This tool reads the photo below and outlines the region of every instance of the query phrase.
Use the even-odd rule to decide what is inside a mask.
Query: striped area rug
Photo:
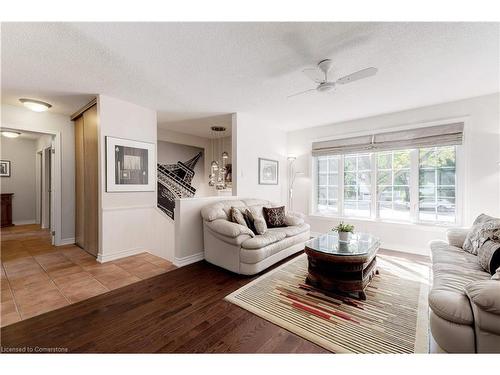
[[[310,341],[317,344],[334,353],[428,353],[428,313],[427,296],[429,285],[429,264],[409,261],[398,257],[383,255],[377,257],[378,267],[380,274],[376,275],[366,290],[367,297],[366,301],[330,293],[326,294],[303,283],[307,273],[307,256],[303,254],[258,278],[229,295],[225,299]]]

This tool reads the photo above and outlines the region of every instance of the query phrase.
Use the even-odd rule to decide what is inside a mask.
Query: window
[[[371,213],[371,159],[370,154],[357,154],[353,155],[348,155],[344,156],[344,211],[345,215],[349,216],[370,217]]]
[[[377,207],[378,217],[385,219],[410,220],[410,150],[405,150],[401,151],[393,151],[377,153],[376,157],[377,163]]]
[[[428,221],[455,222],[456,192],[455,181],[456,183],[456,151],[454,146],[450,147],[442,147],[424,148],[419,150],[419,220]]]
[[[338,213],[339,174],[339,156],[326,156],[322,157],[318,157],[317,159],[317,207],[319,211],[326,213]]]
[[[334,214],[339,216],[358,217],[406,222],[432,222],[457,223],[456,196],[456,146],[435,147],[376,152],[315,157],[317,175],[316,186],[316,212],[320,214]]]

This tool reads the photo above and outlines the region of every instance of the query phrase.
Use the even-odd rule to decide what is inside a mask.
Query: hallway
[[[40,229],[40,225],[21,225],[1,229],[1,313],[0,326],[4,326],[87,299],[156,275],[164,273],[176,268],[171,262],[146,252],[102,264],[83,250],[74,245],[56,247],[51,245],[49,231]]]

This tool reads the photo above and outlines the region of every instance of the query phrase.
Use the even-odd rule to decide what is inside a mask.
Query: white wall
[[[315,140],[377,129],[387,129],[412,124],[418,125],[424,123],[453,118],[465,117],[465,142],[464,149],[465,159],[463,200],[465,204],[463,211],[463,225],[469,226],[477,215],[484,212],[494,216],[500,216],[500,168],[498,164],[500,156],[500,134],[499,115],[500,97],[498,93],[454,102],[425,107],[346,122],[310,128],[288,133],[287,145],[288,153],[298,155],[294,170],[306,172],[306,176],[297,178],[294,191],[294,210],[309,213],[312,195],[311,168],[311,143]],[[425,226],[409,224],[390,224],[356,220],[352,220],[359,231],[368,231],[375,234],[381,238],[383,247],[419,253],[428,254],[428,240],[445,237],[444,229],[436,226]],[[308,216],[312,232],[325,232],[336,224],[338,220]]]
[[[145,142],[156,143],[157,133],[156,111],[104,95],[98,95],[99,134],[99,176],[100,208],[99,216],[100,224],[98,261],[106,261],[149,250],[155,247],[155,229],[156,191],[148,192],[106,192],[105,137],[109,136]],[[156,150],[153,155],[156,165]]]
[[[287,137],[285,132],[280,130],[271,128],[270,124],[263,119],[254,116],[247,113],[237,113],[236,118],[236,127],[233,123],[233,139],[237,160],[233,164],[233,182],[236,175],[236,188],[233,194],[243,198],[257,198],[266,199],[278,203],[286,203],[286,188]],[[279,161],[279,181],[278,185],[258,185],[258,158],[260,157]]]
[[[26,224],[32,224],[36,222],[36,175],[35,171],[36,163],[36,140],[32,139],[18,138],[13,139],[4,137],[1,137],[1,160],[10,160],[11,168],[11,177],[0,177],[1,193],[14,193],[12,205],[12,217],[13,223],[17,225]]]
[[[59,132],[61,141],[61,202],[61,239],[63,243],[69,243],[74,242],[75,224],[75,175],[74,169],[75,165],[74,148],[74,125],[68,116],[50,112],[37,113],[20,106],[15,106],[2,104],[1,123],[2,127],[17,129],[28,129],[40,132]]]

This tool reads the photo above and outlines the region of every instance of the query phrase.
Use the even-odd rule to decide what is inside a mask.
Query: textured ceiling
[[[20,96],[34,97],[51,102],[54,106],[53,111],[70,114],[99,92],[158,110],[159,123],[174,122],[234,112],[250,112],[268,119],[271,125],[286,130],[302,128],[476,96],[499,91],[499,25],[494,23],[178,23],[8,23],[2,25],[2,102],[17,104]],[[380,70],[376,76],[341,87],[334,93],[312,93],[288,99],[287,95],[313,87],[312,83],[300,70],[324,58],[332,58],[334,62],[333,78],[370,66],[376,66]]]

